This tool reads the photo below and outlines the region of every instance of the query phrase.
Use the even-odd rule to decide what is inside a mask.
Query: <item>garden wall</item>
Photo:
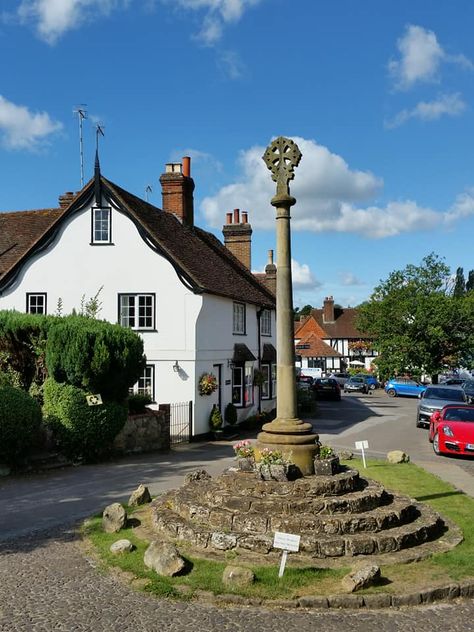
[[[164,410],[156,411],[149,410],[148,412],[129,416],[124,427],[114,440],[113,447],[114,451],[124,454],[148,452],[170,449],[170,420],[169,411]]]

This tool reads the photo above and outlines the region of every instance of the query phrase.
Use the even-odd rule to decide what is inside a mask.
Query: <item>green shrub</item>
[[[222,415],[218,407],[214,404],[210,415],[209,422],[210,428],[214,431],[221,429],[223,422]]]
[[[44,382],[44,405],[43,409],[46,423],[52,428],[61,451],[70,458],[81,458],[87,461],[94,461],[109,452],[114,439],[123,427],[127,417],[127,406],[114,402],[105,402],[101,405],[91,407],[87,404],[85,391],[74,386],[55,382],[51,377]]]
[[[0,461],[14,466],[30,449],[38,435],[42,415],[40,406],[25,391],[8,386],[0,386]]]
[[[237,410],[234,404],[230,402],[229,402],[226,407],[224,413],[224,417],[225,421],[227,424],[232,426],[236,424],[238,419]]]
[[[138,379],[143,372],[145,365],[145,358],[143,354],[143,341],[138,334],[120,326],[82,316],[69,316],[56,320],[55,325],[49,329],[46,350],[46,364],[49,375],[57,382],[66,383],[93,393],[100,393],[104,401],[125,401],[129,389]]]
[[[57,319],[51,316],[32,314],[25,314],[10,310],[0,311],[0,370],[16,372],[21,386],[27,391],[34,380],[41,384],[45,378],[45,367],[44,363],[45,343],[48,329]]]
[[[146,412],[148,409],[146,408],[148,404],[152,403],[152,399],[149,395],[139,394],[132,394],[127,398],[128,409],[130,414],[138,414]]]

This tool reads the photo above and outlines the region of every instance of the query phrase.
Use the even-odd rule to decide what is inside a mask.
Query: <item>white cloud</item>
[[[227,77],[233,80],[241,78],[243,74],[244,67],[242,62],[237,52],[231,50],[227,50],[221,52],[219,57],[217,63],[219,67]]]
[[[292,230],[318,233],[329,232],[351,233],[374,239],[378,239],[416,231],[426,231],[450,226],[460,218],[474,214],[474,190],[460,195],[451,208],[444,212],[421,206],[412,200],[389,201],[385,206],[370,205],[363,208],[360,203],[375,197],[382,187],[382,180],[369,172],[351,170],[342,158],[314,141],[293,137],[304,155],[295,173],[295,179],[291,184],[292,193],[298,201],[291,211]],[[220,228],[225,221],[225,213],[234,208],[240,208],[249,211],[249,220],[254,228],[275,230],[275,210],[269,203],[275,192],[275,185],[261,157],[265,147],[254,147],[240,153],[241,175],[237,181],[224,187],[213,196],[202,200],[201,209],[207,221],[212,227]]]
[[[360,280],[351,272],[344,272],[340,274],[341,282],[342,285],[347,287],[352,286],[360,286],[365,284]]]
[[[183,149],[177,149],[172,152],[171,156],[171,160],[177,162],[181,161],[182,157],[187,156],[191,158],[193,164],[204,166],[213,172],[222,172],[222,164],[211,154],[197,149],[189,148],[185,148]],[[191,171],[192,173],[192,166]]]
[[[128,5],[130,0],[22,0],[17,12],[18,17],[22,23],[29,24],[33,23],[40,38],[50,44],[54,44],[67,31],[79,27],[86,21],[94,18],[98,15],[108,15],[114,10]]]
[[[392,119],[385,123],[385,127],[390,128],[394,128],[399,126],[411,119],[417,119],[425,122],[437,120],[443,116],[458,116],[464,112],[467,106],[459,93],[445,94],[432,101],[427,102],[421,101],[411,110],[405,109],[401,111]]]
[[[2,144],[8,148],[13,149],[20,149],[33,150],[38,149],[46,144],[49,136],[63,128],[62,123],[52,120],[46,112],[31,113],[26,106],[14,104],[0,95],[0,131],[2,135]]]
[[[402,37],[397,40],[397,47],[400,53],[400,58],[389,62],[388,69],[398,89],[405,90],[410,88],[418,82],[438,82],[439,67],[442,62],[453,63],[472,70],[474,66],[470,60],[462,54],[450,55],[441,47],[434,32],[415,25],[408,25]]]
[[[321,287],[322,284],[316,279],[310,269],[308,264],[300,264],[299,262],[292,258],[291,262],[292,276],[293,286],[297,289],[313,289]]]

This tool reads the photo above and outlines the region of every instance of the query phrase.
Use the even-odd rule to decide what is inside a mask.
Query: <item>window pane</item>
[[[94,209],[94,225],[93,229],[94,235],[93,242],[110,242],[110,209]]]
[[[34,314],[46,314],[46,294],[29,294],[28,297],[27,312]]]
[[[245,406],[253,404],[253,366],[250,365],[245,367]]]
[[[261,397],[264,399],[270,399],[270,366],[265,364],[261,366],[261,370],[264,378],[261,388]]]
[[[241,406],[243,405],[243,372],[242,367],[234,367],[232,371],[232,401],[234,405]]]
[[[271,335],[271,314],[270,310],[265,310],[262,312],[261,319],[261,331],[262,335]]]
[[[245,304],[239,303],[233,303],[233,333],[244,334],[245,332]]]
[[[135,328],[135,295],[121,295],[120,300],[120,324],[125,327]]]
[[[139,312],[138,323],[138,329],[151,329],[153,326],[153,295],[138,295],[138,308]]]

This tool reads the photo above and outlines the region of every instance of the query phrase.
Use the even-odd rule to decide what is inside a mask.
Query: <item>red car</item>
[[[441,411],[436,411],[431,415],[429,431],[429,439],[433,444],[434,452],[439,455],[441,454],[474,455],[474,405],[446,405]]]

